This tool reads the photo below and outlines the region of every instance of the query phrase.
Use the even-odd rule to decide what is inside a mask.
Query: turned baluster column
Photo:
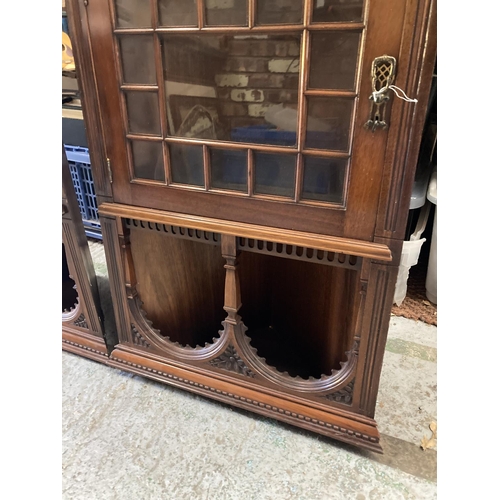
[[[124,273],[125,285],[127,292],[127,298],[132,299],[137,295],[136,286],[136,279],[131,250],[130,241],[130,231],[126,226],[125,222],[122,219],[118,225],[118,235],[123,265]]]
[[[226,326],[229,330],[234,333],[234,328],[241,323],[241,318],[237,313],[241,306],[241,296],[238,269],[238,259],[237,240],[235,236],[221,234],[221,243],[222,255],[226,261],[224,268],[226,269],[225,284],[224,309],[228,314],[225,320]]]

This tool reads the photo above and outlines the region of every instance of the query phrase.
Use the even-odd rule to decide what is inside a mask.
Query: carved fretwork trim
[[[127,228],[133,228],[144,229],[157,232],[178,238],[187,239],[216,245],[220,245],[221,235],[218,233],[190,228],[186,227],[155,223],[143,220],[126,218],[124,220]]]
[[[329,429],[337,434],[349,436],[355,438],[361,439],[370,443],[378,444],[380,440],[375,437],[371,436],[327,422],[287,410],[258,401],[247,398],[214,388],[200,383],[147,367],[118,358],[111,358],[113,362],[127,365],[136,370],[145,371],[172,380],[177,383],[181,383],[187,386],[195,387],[202,390],[224,396],[245,403],[272,411],[285,416],[314,424]]]
[[[75,325],[82,328],[88,329],[88,325],[85,318],[84,314],[83,313],[74,321],[74,325]]]
[[[219,353],[223,348],[222,344],[224,341],[223,336],[223,331],[219,331],[220,337],[214,337],[211,343],[206,342],[204,346],[197,345],[195,348],[188,345],[183,345],[177,342],[173,342],[168,336],[163,336],[160,331],[154,327],[151,321],[147,318],[147,314],[142,308],[142,303],[137,294],[134,298],[129,298],[128,303],[130,307],[131,319],[136,329],[140,334],[144,341],[148,342],[148,347],[168,352],[178,358],[189,360],[196,360],[200,361],[211,357]],[[134,331],[128,327],[131,334],[128,341],[141,346],[145,345],[134,340]]]
[[[215,359],[208,361],[211,365],[216,367],[222,369],[235,372],[242,375],[251,377],[255,377],[255,373],[248,368],[240,357],[236,350],[234,346],[229,345],[227,349]]]
[[[151,345],[144,339],[136,328],[134,324],[131,324],[131,328],[132,334],[133,343],[137,345],[142,347],[151,348]]]
[[[353,270],[357,270],[361,269],[363,259],[354,255],[348,255],[341,253],[329,252],[308,247],[304,247],[295,245],[287,245],[271,241],[240,237],[237,239],[238,245],[238,250],[270,255],[291,259],[322,264],[337,267],[343,267]]]
[[[325,396],[328,400],[339,403],[352,404],[352,399],[354,384],[354,380],[353,380],[342,389],[331,394]]]

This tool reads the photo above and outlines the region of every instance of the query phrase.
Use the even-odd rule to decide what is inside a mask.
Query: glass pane
[[[290,197],[294,197],[295,187],[295,179],[296,155],[266,154],[268,153],[255,153],[255,183],[254,192],[260,194],[269,194]]]
[[[136,36],[126,36],[120,37],[120,43],[123,73],[123,79],[124,83],[137,84],[157,84],[154,56],[153,36],[138,35]]]
[[[172,179],[174,183],[186,184],[200,186],[204,186],[203,152],[202,147],[177,144],[169,144]]]
[[[302,23],[303,15],[303,0],[257,0],[257,24],[298,24]]]
[[[247,151],[236,151],[217,149],[211,150],[211,186],[215,188],[224,189],[228,189],[246,192],[248,188],[247,177]]]
[[[162,146],[162,142],[140,141],[133,140],[135,141],[131,141],[132,146],[132,150],[134,170],[134,174],[136,178],[148,179],[161,181],[165,181],[164,166],[163,161]]]
[[[349,140],[351,124],[351,119],[353,107],[354,99],[342,98],[322,98],[312,97],[308,98],[306,139],[305,144],[307,148],[347,151],[349,148]]]
[[[194,138],[256,143],[260,144],[294,146],[296,142],[298,95],[301,35],[260,35],[256,36],[208,35],[167,35],[163,37],[163,55],[165,63],[167,106],[170,135]]]
[[[313,32],[311,35],[311,62],[310,71],[309,88],[326,89],[343,89],[350,90],[354,89],[360,37],[360,33],[356,32]]]
[[[211,25],[226,26],[231,25],[240,26],[244,26],[248,24],[247,15],[248,11],[247,0],[205,0],[206,9],[205,10],[206,25]]]
[[[115,0],[117,21],[117,26],[121,28],[137,27],[144,28],[151,27],[151,21],[150,0]]]
[[[362,21],[363,4],[363,0],[315,0],[314,3],[312,22],[324,23],[354,21]]]
[[[302,199],[322,201],[337,203],[342,203],[346,170],[348,160],[344,159],[338,159],[320,158],[304,156],[304,173],[302,195]]]
[[[159,0],[159,17],[160,25],[165,26],[197,26],[198,23],[197,18],[197,4],[196,0]]]
[[[130,133],[139,133],[160,135],[159,107],[158,102],[158,96],[156,92],[142,92],[131,91],[125,92],[129,129]]]

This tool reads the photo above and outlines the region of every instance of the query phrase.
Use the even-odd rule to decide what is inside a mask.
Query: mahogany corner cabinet
[[[71,35],[84,102],[83,106],[119,339],[109,356],[108,364],[374,451],[382,451],[374,415],[381,368],[414,175],[436,55],[436,9],[434,0],[67,0]]]

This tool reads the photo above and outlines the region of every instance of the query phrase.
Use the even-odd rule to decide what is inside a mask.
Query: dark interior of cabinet
[[[242,251],[240,258],[240,274],[242,305],[240,312],[243,322],[248,328],[246,335],[250,337],[252,346],[257,349],[257,354],[266,359],[266,363],[292,376],[320,378],[322,374],[330,375],[333,369],[340,369],[340,362],[346,360],[345,352],[352,347],[357,310],[359,306],[358,271],[344,268]]]
[[[225,278],[224,261],[218,244],[197,241],[195,231],[193,240],[175,237],[159,230],[142,229],[132,227],[130,231],[130,242],[139,298],[142,302],[142,308],[155,329],[159,330],[161,335],[184,346],[194,347],[212,343],[214,338],[218,337],[226,314],[224,310],[224,282]],[[186,235],[188,230],[180,228]],[[201,239],[205,239],[201,232]]]
[[[62,244],[62,312],[67,312],[75,308],[78,300],[78,296],[77,292],[75,288],[75,283],[70,275],[64,244]]]

